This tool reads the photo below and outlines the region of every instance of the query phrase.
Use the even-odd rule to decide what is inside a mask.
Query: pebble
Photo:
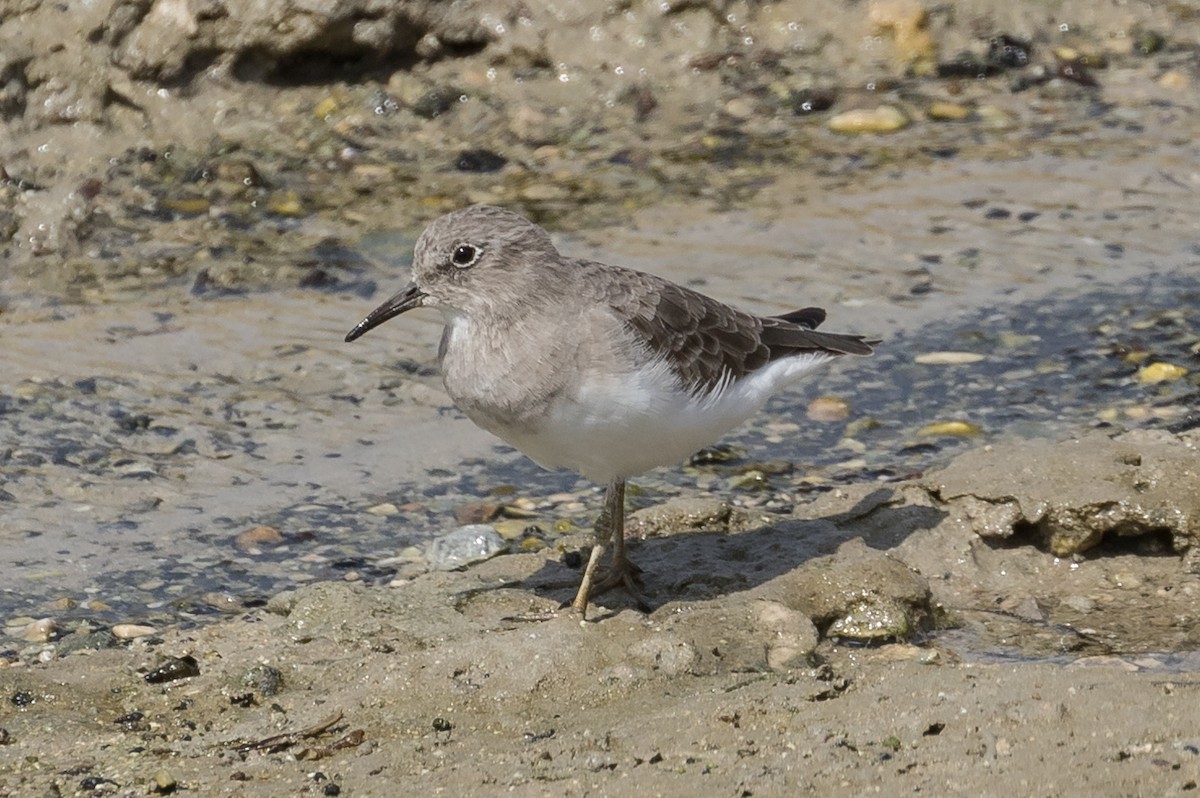
[[[835,132],[852,134],[867,133],[883,133],[897,131],[907,126],[909,122],[908,117],[899,109],[893,106],[881,105],[874,109],[855,109],[832,116],[828,122],[829,128]]]
[[[327,96],[315,104],[313,111],[314,117],[323,120],[332,115],[339,109],[339,104],[338,99],[332,96]]]
[[[977,108],[976,113],[986,129],[993,132],[1014,129],[1019,125],[1019,120],[1009,111],[993,105],[982,105]]]
[[[751,103],[744,98],[739,97],[731,100],[725,104],[724,109],[725,113],[737,120],[744,120],[748,119],[754,115],[754,109]]]
[[[491,525],[500,536],[506,540],[511,541],[517,540],[523,537],[526,531],[531,525],[529,521],[520,519],[507,519],[495,522]]]
[[[128,640],[155,634],[157,631],[153,626],[127,623],[115,624],[111,629],[113,635],[117,638],[123,640]]]
[[[272,194],[268,199],[267,208],[270,212],[280,216],[297,217],[305,215],[306,209],[299,195],[293,191],[285,191]]]
[[[386,517],[399,514],[400,510],[394,503],[386,502],[369,507],[366,511],[369,514]]]
[[[1158,80],[1158,85],[1163,88],[1176,91],[1186,89],[1191,85],[1191,80],[1187,74],[1179,70],[1171,69],[1160,76]]]
[[[984,360],[985,356],[977,353],[961,351],[938,351],[918,354],[914,359],[914,363],[925,365],[959,365],[975,363]]]
[[[42,618],[31,622],[20,629],[19,636],[28,642],[41,643],[49,642],[54,636],[58,629],[57,623],[52,618]]]
[[[1095,607],[1095,601],[1084,596],[1073,595],[1065,597],[1061,602],[1065,605],[1079,613],[1087,613],[1092,611]]]
[[[458,528],[444,536],[436,539],[430,544],[426,557],[429,567],[435,570],[452,570],[465,567],[473,563],[484,561],[506,550],[508,545],[492,525],[484,524],[471,524]]]
[[[265,545],[277,545],[284,542],[284,538],[278,528],[262,525],[254,527],[239,534],[235,539],[235,545],[243,551],[254,553]]]
[[[548,183],[536,183],[525,187],[520,192],[520,197],[525,200],[530,201],[545,201],[562,199],[568,197],[568,192],[560,186]]]
[[[813,400],[808,406],[806,415],[811,420],[819,422],[833,422],[846,419],[850,413],[850,406],[845,400],[838,397],[824,396]]]
[[[1188,373],[1187,369],[1173,364],[1162,362],[1155,362],[1141,368],[1136,375],[1137,381],[1144,384],[1155,384],[1165,382],[1172,382],[1182,378]]]
[[[114,635],[108,630],[89,631],[83,628],[74,633],[66,636],[57,642],[57,653],[59,657],[65,657],[74,652],[84,650],[100,650],[117,646],[117,641]]]
[[[960,121],[967,118],[970,114],[970,109],[966,106],[960,104],[947,102],[934,102],[927,109],[927,114],[930,119],[941,121]]]
[[[146,682],[152,684],[162,684],[185,678],[192,678],[200,675],[199,663],[192,655],[186,655],[182,657],[169,657],[160,665],[149,672],[143,677]]]
[[[981,434],[982,429],[979,425],[963,421],[934,422],[923,427],[918,432],[919,436],[969,437]]]
[[[766,645],[767,663],[772,670],[781,671],[806,666],[819,641],[819,634],[814,624],[807,616],[777,601],[759,601],[755,603],[756,615],[756,626],[768,630],[770,634]]]
[[[905,63],[913,65],[916,74],[925,74],[927,69],[936,61],[938,47],[928,28],[928,14],[923,4],[917,0],[874,0],[868,6],[868,19],[876,31],[891,33],[898,57]]]
[[[154,776],[154,792],[161,794],[166,794],[173,793],[177,787],[177,781],[166,769],[159,769]]]
[[[241,678],[242,685],[256,691],[262,696],[269,697],[278,694],[282,689],[284,680],[282,672],[277,668],[264,664],[256,664],[248,669]]]

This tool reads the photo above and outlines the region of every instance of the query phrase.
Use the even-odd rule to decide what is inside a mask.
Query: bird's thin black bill
[[[392,318],[421,305],[425,295],[415,283],[410,284],[388,299],[352,328],[346,336],[345,341],[352,342],[370,330]]]

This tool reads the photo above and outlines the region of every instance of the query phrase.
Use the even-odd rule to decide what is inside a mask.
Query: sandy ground
[[[1139,8],[980,2],[928,9],[905,3],[654,4],[613,14],[596,4],[406,4],[381,15],[352,2],[330,17],[306,17],[302,4],[96,3],[74,9],[35,2],[0,20],[3,124],[0,439],[0,796],[111,795],[893,795],[1190,795],[1200,782],[1196,600],[1200,598],[1198,386],[1196,12],[1185,4]],[[406,317],[351,348],[340,337],[402,274],[420,220],[480,199],[516,207],[551,226],[564,250],[658,272],[758,312],[824,305],[833,327],[887,338],[876,360],[829,372],[736,438],[736,462],[649,474],[630,520],[651,612],[638,612],[619,594],[603,597],[586,624],[550,613],[573,594],[595,492],[561,475],[540,475],[453,413],[433,373],[437,318]],[[458,571],[428,571],[423,545],[490,501],[505,506],[516,551]],[[900,108],[909,125],[895,133],[833,131],[837,112]],[[994,51],[1001,33],[1032,43],[1030,62],[1015,66]],[[803,411],[820,394],[847,406],[847,418],[815,423]]]

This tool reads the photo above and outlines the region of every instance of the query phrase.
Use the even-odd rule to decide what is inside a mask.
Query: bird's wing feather
[[[586,261],[576,264],[585,274],[579,284],[597,300],[609,305],[643,343],[648,356],[664,358],[683,385],[697,392],[708,392],[748,374],[777,359],[797,354],[824,352],[836,357],[843,354],[870,355],[872,346],[861,336],[816,332],[812,329],[823,321],[826,313],[818,308],[807,308],[772,318],[757,318],[692,290],[649,274]]]

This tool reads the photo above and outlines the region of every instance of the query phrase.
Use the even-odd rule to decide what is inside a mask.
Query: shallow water
[[[203,300],[176,291],[116,305],[30,310],[8,327],[0,409],[4,438],[0,618],[183,619],[238,609],[302,581],[333,577],[387,581],[406,560],[395,553],[454,527],[453,509],[498,492],[544,504],[533,519],[548,538],[555,520],[585,524],[596,505],[591,486],[570,474],[544,472],[472,427],[448,403],[431,368],[441,321],[433,314],[409,314],[351,346],[341,342],[345,331],[402,279],[407,232],[375,234],[362,248],[376,258],[391,254],[374,299],[295,291]],[[1137,366],[1121,359],[1132,348],[1195,369],[1200,264],[1189,192],[1167,171],[1178,152],[1143,161],[1034,159],[1013,163],[944,163],[921,173],[898,171],[859,189],[832,188],[797,205],[785,185],[772,187],[758,210],[720,213],[671,206],[642,214],[637,224],[563,239],[561,249],[661,273],[763,314],[815,303],[829,308],[828,328],[886,337],[874,359],[845,361],[819,374],[798,392],[774,399],[762,417],[732,437],[734,458],[712,466],[657,470],[640,481],[639,505],[696,488],[781,511],[826,485],[861,479],[898,479],[945,460],[961,446],[1025,435],[1058,436],[1094,426],[1194,425],[1195,379],[1149,387],[1133,380]],[[849,401],[854,428],[806,420],[807,401],[823,394]],[[247,551],[234,545],[236,535],[261,524],[279,528],[284,543]],[[985,356],[969,365],[931,366],[913,363],[918,352],[962,350]],[[948,420],[978,425],[978,435],[958,438],[920,433],[925,425]],[[579,493],[584,505],[543,503],[546,496],[564,491]],[[390,517],[364,512],[383,501],[410,508]]]

